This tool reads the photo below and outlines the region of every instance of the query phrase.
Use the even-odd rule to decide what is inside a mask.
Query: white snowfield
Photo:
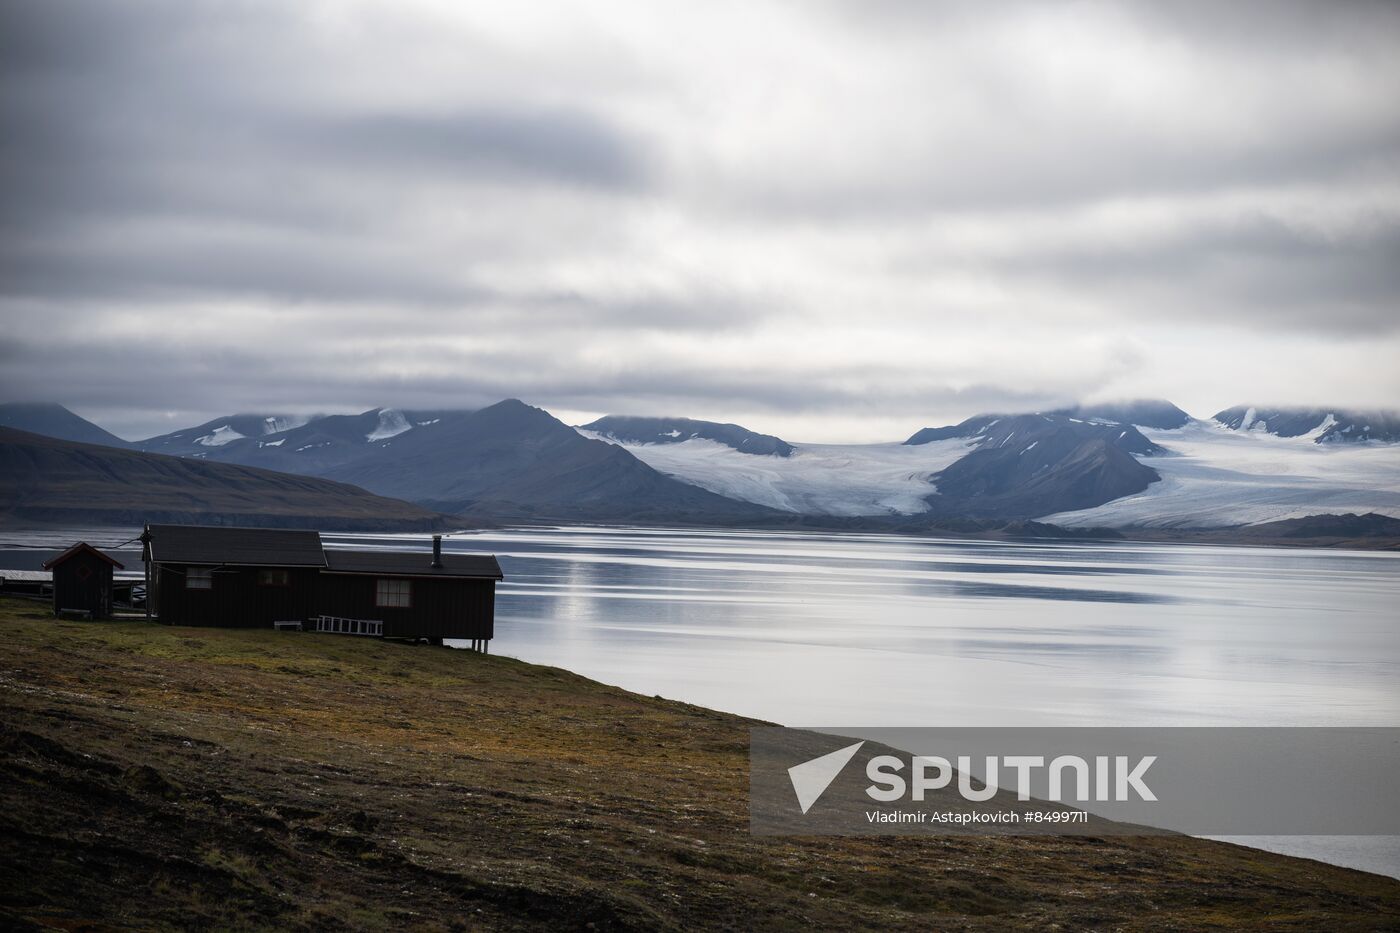
[[[844,516],[914,514],[927,511],[926,497],[936,492],[928,477],[965,455],[972,446],[966,439],[953,439],[910,447],[897,443],[869,445],[796,445],[791,457],[746,454],[715,441],[697,438],[666,444],[626,444],[577,428],[584,436],[620,445],[658,471],[725,496],[796,513]]]
[[[305,416],[290,416],[280,415],[278,416],[269,416],[264,419],[263,434],[273,434],[285,432],[302,426],[309,422],[310,418]]]
[[[215,428],[212,433],[200,436],[195,439],[195,443],[205,446],[212,447],[222,446],[236,440],[244,439],[245,435],[241,434],[228,425],[223,425]]]
[[[397,410],[385,408],[378,411],[378,422],[376,428],[365,436],[368,442],[375,442],[391,438],[410,430],[412,426],[404,415]]]
[[[1281,438],[1259,430],[1235,431],[1211,422],[1194,422],[1176,430],[1139,429],[1168,451],[1167,455],[1137,458],[1163,477],[1142,492],[1092,509],[1048,515],[1042,520],[1067,527],[1220,527],[1260,523],[1325,513],[1376,512],[1400,518],[1400,444],[1358,443],[1314,443],[1314,439],[1331,421],[1330,417],[1318,429],[1298,438]]]

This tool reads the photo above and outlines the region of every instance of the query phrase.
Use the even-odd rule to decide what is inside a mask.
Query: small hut
[[[113,570],[125,568],[121,563],[85,542],[79,542],[43,564],[43,569],[53,571],[53,610],[55,615],[74,614],[102,620],[111,616],[113,599]]]

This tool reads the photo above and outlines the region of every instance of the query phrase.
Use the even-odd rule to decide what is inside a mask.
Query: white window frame
[[[185,588],[196,590],[212,590],[213,572],[213,567],[187,567],[185,573]]]
[[[375,585],[375,608],[412,608],[412,581],[407,579],[387,578],[376,578]]]

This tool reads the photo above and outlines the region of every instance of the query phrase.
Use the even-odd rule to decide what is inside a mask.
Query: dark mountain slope
[[[1329,538],[1348,539],[1381,538],[1400,539],[1400,519],[1377,513],[1346,513],[1342,514],[1322,514],[1253,525],[1241,530],[1246,534],[1292,538]]]
[[[217,418],[202,424],[139,441],[134,446],[146,452],[216,459],[229,447],[239,443],[255,442],[260,438],[278,433],[301,421],[290,416],[244,413]]]
[[[1013,443],[1023,448],[1050,433],[1061,431],[1083,440],[1102,439],[1130,453],[1149,455],[1159,454],[1163,450],[1130,424],[1112,424],[1098,423],[1059,413],[1015,415],[977,415],[956,425],[921,429],[905,441],[904,445],[918,445],[940,440],[960,438],[977,439],[979,448],[991,446],[1001,447]]]
[[[985,431],[991,426],[1008,417],[1020,417],[990,414],[974,416],[956,425],[923,428],[913,434],[903,443],[910,446],[957,438],[973,438]]]
[[[544,411],[511,399],[443,424],[440,431],[410,433],[375,455],[325,474],[388,495],[400,496],[443,511],[507,519],[625,521],[649,519],[727,523],[762,520],[785,513],[723,497],[664,475],[645,464],[619,446],[584,437]]]
[[[1191,416],[1166,399],[1136,399],[1119,402],[1077,405],[1054,413],[1082,419],[1092,419],[1159,429],[1173,429],[1182,427],[1191,421]]]
[[[136,525],[146,521],[185,522],[365,530],[407,530],[441,526],[445,517],[410,504],[377,496],[352,486],[309,477],[71,442],[8,429],[0,429],[0,521],[15,523],[91,523]]]
[[[687,418],[614,416],[603,417],[582,428],[623,443],[646,444],[678,443],[695,438],[712,440],[730,447],[742,453],[787,457],[793,452],[793,446],[775,436],[757,433],[736,424],[695,420]]]
[[[1282,437],[1298,437],[1322,428],[1315,443],[1345,443],[1371,441],[1390,443],[1400,442],[1400,415],[1394,412],[1315,408],[1273,408],[1241,405],[1218,412],[1213,419],[1233,430],[1260,431]]]
[[[918,444],[952,438],[976,438],[977,448],[932,477],[938,492],[928,498],[932,517],[960,516],[1014,518],[1032,518],[1057,512],[1088,508],[1140,491],[1160,478],[1157,472],[1138,462],[1134,455],[1151,456],[1163,451],[1131,425],[1098,423],[1062,415],[1033,414],[1008,416],[980,415],[953,427],[923,429],[905,443]]]
[[[1156,472],[1104,438],[1083,440],[1059,432],[1038,442],[1045,450],[1029,456],[1024,449],[988,447],[976,450],[933,477],[939,493],[927,499],[934,514],[988,517],[1023,518],[1089,508],[1138,492],[1161,478]]]
[[[9,403],[0,405],[0,427],[12,429],[63,440],[121,448],[130,448],[130,444],[60,405],[51,403]]]
[[[222,417],[198,426],[140,442],[145,450],[309,475],[318,475],[360,459],[374,456],[379,449],[393,444],[410,431],[432,431],[445,420],[465,416],[468,412],[413,412],[384,408],[351,415],[316,416],[309,419],[251,415]],[[243,436],[230,439],[229,429]],[[218,444],[207,442],[217,436]]]

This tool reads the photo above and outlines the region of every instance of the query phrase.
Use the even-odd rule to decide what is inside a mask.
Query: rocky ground
[[[464,652],[336,636],[54,621],[37,604],[0,600],[0,926],[19,929],[741,929],[1379,929],[1400,927],[1400,881],[1184,837],[1097,838],[777,839],[750,836],[746,812],[748,720],[680,703],[635,695],[558,670]]]

